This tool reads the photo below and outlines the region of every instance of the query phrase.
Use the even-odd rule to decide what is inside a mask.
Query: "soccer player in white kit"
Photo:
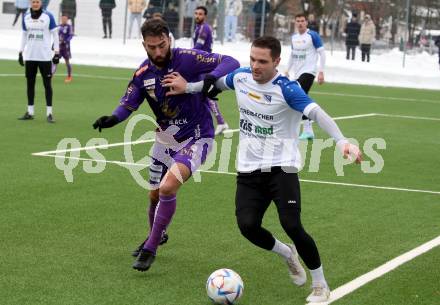
[[[27,89],[28,105],[26,113],[18,119],[23,120],[32,120],[34,117],[34,108],[35,86],[37,71],[39,70],[43,80],[45,91],[47,109],[46,113],[48,123],[54,123],[52,111],[52,100],[53,94],[51,82],[52,76],[52,63],[59,64],[59,40],[57,26],[53,15],[49,12],[43,9],[41,0],[31,0],[31,9],[24,15],[22,25],[23,30],[21,46],[19,52],[19,64],[25,67],[25,71],[27,82]],[[53,56],[52,45],[55,53]]]
[[[297,32],[291,37],[291,53],[285,74],[289,78],[289,71],[293,69],[295,78],[300,84],[304,91],[308,94],[316,76],[317,73],[318,75],[317,79],[319,84],[323,84],[324,80],[325,52],[321,39],[318,33],[307,28],[307,17],[303,14],[299,14],[295,16],[295,25]],[[314,134],[312,126],[312,121],[305,116],[303,116],[304,130],[300,137],[301,140],[310,140],[314,138]],[[318,64],[318,56],[319,58],[319,67]]]
[[[312,293],[307,297],[307,302],[324,302],[329,299],[330,289],[325,279],[319,253],[314,240],[304,229],[301,223],[301,201],[299,180],[297,173],[301,165],[301,157],[298,147],[298,132],[302,115],[306,115],[317,122],[336,142],[338,147],[345,156],[355,158],[359,164],[362,155],[358,147],[349,143],[343,135],[332,118],[302,90],[297,81],[291,81],[276,70],[280,62],[281,43],[274,37],[260,37],[253,42],[250,54],[251,67],[238,69],[217,81],[215,85],[218,90],[234,89],[240,115],[240,133],[237,168],[236,213],[237,222],[242,235],[258,247],[275,252],[285,259],[293,283],[299,286],[304,285],[307,279],[306,273],[298,258],[298,253],[309,270],[312,278]],[[272,200],[275,202],[283,229],[292,240],[294,245],[285,244],[274,237],[269,231],[262,227],[262,219]],[[169,94],[191,93],[200,92],[204,82],[188,83],[176,72],[165,77],[164,81],[170,89]]]

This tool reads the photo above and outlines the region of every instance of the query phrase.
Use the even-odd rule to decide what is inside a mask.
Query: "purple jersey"
[[[62,25],[64,24],[60,24],[59,27],[59,40],[60,44],[59,45],[60,50],[59,48],[60,57],[62,57],[66,59],[70,59],[71,58],[70,45],[70,41],[73,37],[72,26],[68,24]]]
[[[218,54],[211,54],[203,51],[175,48],[171,50],[171,59],[166,67],[159,69],[147,59],[135,73],[124,95],[120,101],[120,105],[113,113],[120,121],[125,120],[133,111],[137,110],[146,98],[155,116],[158,124],[162,130],[166,130],[169,126],[175,125],[180,129],[174,136],[175,140],[210,138],[214,137],[213,123],[207,98],[200,93],[196,94],[184,94],[176,96],[164,96],[169,89],[162,86],[161,81],[164,76],[172,72],[178,72],[189,82],[196,82],[202,80],[204,75],[208,73],[218,78],[236,69],[239,65],[237,61],[231,57]]]
[[[196,25],[193,37],[193,41],[194,49],[197,49],[205,51],[211,54],[212,50],[213,39],[211,27],[206,23],[201,23],[203,24],[196,24]]]
[[[72,26],[68,24],[60,24],[59,27],[59,39],[60,45],[63,44],[69,45],[72,38],[73,37]]]

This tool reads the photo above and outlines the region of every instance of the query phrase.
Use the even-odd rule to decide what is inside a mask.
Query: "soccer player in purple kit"
[[[171,49],[168,26],[164,21],[157,19],[146,20],[142,27],[143,44],[149,58],[143,63],[135,73],[127,88],[125,95],[121,98],[120,103],[111,116],[102,116],[93,125],[94,129],[110,128],[128,118],[132,112],[138,109],[142,102],[146,99],[156,117],[156,121],[159,127],[156,134],[155,149],[160,149],[161,153],[153,153],[154,158],[150,168],[150,174],[155,174],[154,182],[160,182],[159,187],[150,191],[150,206],[149,210],[150,234],[144,242],[134,263],[133,268],[140,271],[147,271],[155,259],[157,250],[163,234],[171,220],[176,208],[176,195],[180,187],[205,160],[214,136],[214,129],[206,95],[213,86],[214,81],[239,67],[239,63],[231,57],[218,54],[207,53],[203,51],[177,48]],[[169,73],[178,73],[191,81],[204,80],[204,88],[200,94],[175,96],[168,96],[167,92],[171,89],[162,86],[162,81]]]
[[[206,22],[208,11],[205,6],[198,6],[194,12],[195,28],[193,38],[193,49],[203,50],[209,53],[213,52],[212,51],[213,38],[211,26]],[[216,116],[217,126],[215,132],[215,136],[229,129],[228,125],[225,121],[220,111],[217,101],[209,98],[209,103],[212,113]]]
[[[67,70],[67,76],[65,79],[65,83],[70,83],[72,80],[72,67],[70,61],[71,55],[70,46],[70,42],[73,36],[73,32],[72,27],[68,22],[68,17],[64,15],[61,18],[61,23],[59,26],[59,42],[60,54],[59,52],[60,57],[64,58],[66,64]],[[52,74],[55,74],[57,67],[54,63]]]

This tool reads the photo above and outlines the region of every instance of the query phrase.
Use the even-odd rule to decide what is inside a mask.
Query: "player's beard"
[[[171,57],[171,48],[169,48],[167,53],[164,58],[159,57],[155,59],[153,58],[147,53],[150,60],[154,65],[162,69],[163,68],[167,65]]]

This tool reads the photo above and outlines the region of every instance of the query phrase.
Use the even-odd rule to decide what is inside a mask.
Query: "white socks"
[[[31,115],[33,116],[34,114],[34,105],[28,105],[27,112]]]
[[[47,110],[46,115],[48,116],[52,114],[52,106],[47,106]]]
[[[322,283],[328,286],[324,276],[322,264],[320,267],[314,270],[310,270],[310,272],[312,279],[312,283]]]
[[[313,134],[312,121],[307,119],[308,120],[303,120],[303,126],[304,124],[303,131],[308,133]]]
[[[274,252],[287,259],[290,257],[291,257],[292,253],[291,249],[285,244],[276,239],[275,240],[275,244],[272,250],[270,251]]]

